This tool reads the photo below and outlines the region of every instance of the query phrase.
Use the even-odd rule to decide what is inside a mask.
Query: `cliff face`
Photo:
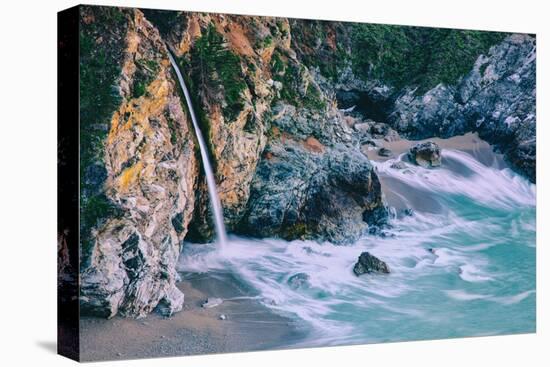
[[[230,231],[255,236],[277,236],[289,239],[306,238],[325,240],[339,243],[352,241],[364,233],[369,224],[363,220],[363,212],[383,206],[377,177],[366,157],[358,150],[351,136],[352,131],[330,96],[331,91],[320,86],[314,73],[298,58],[291,42],[291,28],[287,19],[182,13],[175,16],[166,28],[165,38],[175,45],[176,55],[192,89],[197,91],[196,104],[202,108],[201,121],[209,141],[227,227]],[[190,240],[209,240],[212,234],[206,188],[201,183],[193,220],[190,226]],[[149,11],[151,19],[162,19],[158,12]],[[351,165],[359,171],[352,172]]]
[[[114,40],[123,48],[122,58],[112,61],[121,62],[120,73],[113,82],[115,91],[120,94],[120,104],[112,114],[107,135],[102,142],[103,155],[97,159],[96,165],[104,165],[105,177],[100,188],[111,206],[116,207],[116,213],[96,223],[90,235],[91,249],[82,262],[81,310],[110,317],[118,313],[139,316],[145,315],[158,305],[163,313],[170,314],[181,309],[184,295],[175,287],[176,278],[175,265],[193,212],[198,169],[194,141],[172,76],[166,48],[157,31],[138,11],[121,11],[117,16],[126,31],[124,38]],[[110,47],[109,33],[94,35],[91,30],[94,23],[105,21],[105,14],[96,8],[88,8],[83,14],[90,22],[82,28],[95,37],[96,48]]]
[[[147,16],[157,22],[153,26],[139,10],[100,9],[87,7],[82,12],[82,38],[93,46],[82,57],[83,73],[102,72],[104,83],[92,78],[85,88],[109,90],[100,104],[105,111],[101,119],[85,107],[81,114],[82,125],[91,127],[82,148],[91,152],[84,165],[83,212],[87,219],[83,239],[81,305],[82,312],[110,316],[117,314],[142,316],[157,307],[165,315],[180,310],[184,297],[176,288],[175,264],[184,238],[194,241],[211,241],[213,234],[208,196],[187,114],[168,61],[166,41],[170,44],[192,91],[202,130],[208,142],[228,231],[250,235],[327,240],[339,243],[353,241],[368,229],[364,214],[383,207],[379,182],[369,162],[353,141],[352,132],[326,90],[321,88],[308,68],[298,60],[291,46],[290,25],[285,19],[177,13],[170,19],[148,11]],[[104,73],[107,64],[113,65],[110,73]],[[93,60],[103,60],[94,70]]]
[[[357,25],[328,22],[295,20],[293,24],[293,42],[301,60],[317,70],[335,94],[341,107],[356,106],[354,115],[388,124],[400,134],[411,139],[422,139],[432,137],[449,137],[475,131],[501,151],[513,168],[535,183],[536,151],[536,38],[531,35],[362,24]]]
[[[352,24],[210,14],[110,8],[81,7],[81,311],[107,317],[119,314],[142,317],[156,308],[166,316],[181,309],[184,295],[175,287],[177,276],[175,265],[184,239],[195,242],[210,241],[214,236],[208,196],[192,125],[168,58],[168,43],[187,82],[212,161],[228,232],[253,236],[310,239],[347,244],[384,223],[388,215],[375,170],[360,148],[374,137],[398,138],[397,131],[411,137],[448,136],[475,130],[506,152],[511,162],[534,180],[534,39],[528,36],[490,37],[499,44],[484,56],[480,50],[489,43],[470,34],[460,35],[474,46],[466,53],[472,62],[454,83],[448,82],[466,67],[448,69],[433,61],[434,72],[407,84],[400,66],[378,62],[387,56],[368,34],[391,36],[393,46],[410,52],[402,59],[426,61],[427,55],[415,55],[410,45],[429,38],[423,29],[396,34],[393,29],[363,28]],[[429,42],[455,42],[452,32]],[[353,113],[340,110],[355,105]]]
[[[274,20],[249,17],[237,17],[186,13],[177,15],[177,22],[182,26],[172,28],[166,36],[172,43],[182,70],[194,95],[194,104],[198,110],[202,130],[208,142],[214,166],[220,199],[224,210],[224,216],[228,230],[233,231],[243,216],[250,193],[250,185],[260,156],[266,144],[267,113],[276,91],[272,83],[269,64],[271,55],[276,47],[284,47],[289,41],[279,33],[272,35],[272,29],[284,28],[284,24],[276,25]],[[201,177],[194,218],[190,226],[189,240],[200,242],[210,240],[213,235],[210,209],[205,181]]]

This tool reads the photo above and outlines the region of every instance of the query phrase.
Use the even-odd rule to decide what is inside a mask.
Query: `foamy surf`
[[[421,189],[429,193],[466,196],[480,203],[494,207],[510,209],[515,205],[521,205],[536,206],[536,186],[513,172],[509,168],[499,169],[495,165],[487,166],[477,161],[470,155],[464,152],[456,150],[442,150],[443,167],[436,169],[431,169],[418,166],[408,163],[406,168],[402,169],[391,168],[395,161],[407,161],[405,152],[396,159],[389,160],[382,162],[373,162],[378,172],[397,179],[402,182],[417,189]],[[445,160],[450,161],[445,165]],[[454,163],[453,167],[450,162]]]
[[[444,150],[442,168],[430,170],[410,165],[404,171],[391,168],[392,161],[374,162],[382,179],[392,177],[402,190],[392,189],[406,202],[413,202],[411,187],[421,191],[426,199],[434,200],[443,210],[424,211],[416,208],[412,216],[399,215],[392,220],[392,228],[388,237],[366,236],[348,247],[310,241],[286,241],[275,239],[255,239],[230,236],[225,247],[218,251],[214,245],[185,244],[178,268],[183,272],[228,272],[259,293],[258,300],[271,309],[302,321],[311,327],[310,337],[302,342],[303,346],[345,344],[475,335],[489,335],[496,330],[500,333],[534,331],[535,307],[535,186],[516,174],[495,164],[483,165],[465,152]],[[392,274],[356,277],[351,269],[362,251],[368,251],[386,262]]]

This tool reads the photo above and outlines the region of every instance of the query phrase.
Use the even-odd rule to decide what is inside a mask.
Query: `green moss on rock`
[[[133,80],[132,95],[133,98],[138,98],[146,94],[148,85],[152,82],[157,75],[160,67],[156,60],[141,59],[135,62],[136,66],[136,70],[133,76]]]
[[[398,26],[374,24],[354,24],[352,35],[352,51],[351,58],[355,73],[364,80],[377,79],[384,81],[399,89],[407,86],[418,87],[417,93],[423,93],[441,83],[453,85],[472,68],[475,61],[479,55],[487,52],[490,47],[502,41],[506,33],[449,29]]]
[[[195,43],[191,51],[191,66],[193,70],[193,79],[196,87],[207,91],[209,97],[213,100],[222,104],[222,109],[225,121],[233,121],[244,107],[243,92],[247,87],[241,66],[239,57],[226,47],[226,42],[221,34],[217,32],[214,25],[210,24],[206,29],[203,34]],[[224,100],[218,100],[220,94],[224,96]]]
[[[127,27],[127,20],[125,11],[118,8],[106,7],[84,7],[81,10],[80,31],[79,35],[80,47],[80,176],[80,202],[81,260],[85,264],[93,246],[91,235],[91,230],[101,224],[104,219],[116,213],[117,209],[115,204],[111,203],[104,193],[103,184],[106,177],[103,160],[104,144],[110,125],[110,120],[113,113],[122,101],[117,82],[120,73],[125,43],[124,38]]]
[[[307,108],[313,111],[318,111],[322,110],[326,107],[326,103],[321,94],[317,86],[310,81],[306,81],[307,85],[303,91],[304,78],[306,78],[307,71],[303,65],[299,65],[288,59],[284,62],[280,58],[273,62],[278,71],[273,77],[274,80],[281,82],[282,86],[280,93],[280,99],[284,100],[298,107],[302,107]]]

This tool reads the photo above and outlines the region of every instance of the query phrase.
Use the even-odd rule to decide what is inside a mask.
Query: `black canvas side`
[[[79,151],[79,37],[79,6],[58,12],[58,33],[57,38],[58,46],[57,76],[58,80],[57,111],[58,115],[58,170],[57,174],[58,184],[58,196],[57,200],[58,214],[58,313],[58,340],[57,349],[59,354],[74,360],[79,360],[79,306],[78,302],[79,276]]]

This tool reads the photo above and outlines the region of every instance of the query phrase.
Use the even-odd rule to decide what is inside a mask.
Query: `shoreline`
[[[470,132],[463,135],[458,135],[448,138],[430,138],[418,140],[411,140],[404,138],[388,141],[384,139],[374,139],[378,147],[374,147],[363,145],[362,150],[372,162],[378,162],[382,163],[392,159],[400,160],[410,165],[415,166],[407,157],[408,150],[417,144],[430,141],[435,143],[441,148],[442,152],[446,150],[457,150],[471,155],[475,160],[488,167],[494,167],[498,169],[512,168],[504,159],[503,154],[496,152],[491,144],[480,138],[476,132]],[[420,188],[395,179],[386,173],[377,171],[378,175],[387,204],[400,212],[411,209],[420,212],[436,214],[446,210],[431,195]],[[461,176],[469,174],[467,170],[442,156],[442,166]],[[390,150],[392,154],[387,157],[378,155],[379,148],[385,148]],[[407,198],[402,197],[403,192],[407,192]],[[438,166],[432,170],[438,170],[443,168]]]
[[[495,152],[492,145],[479,137],[478,133],[474,132],[470,132],[463,135],[458,135],[447,138],[440,138],[436,137],[418,140],[411,140],[401,137],[393,141],[389,141],[382,139],[372,139],[377,144],[377,148],[372,148],[367,145],[363,145],[362,150],[367,157],[372,161],[384,162],[390,159],[395,159],[401,154],[405,153],[414,145],[430,141],[435,143],[442,149],[452,149],[462,151],[470,154],[480,162],[486,165],[496,164],[500,168],[511,167],[505,162],[502,154]],[[392,155],[388,157],[378,155],[378,148],[385,148],[391,150]]]
[[[81,317],[80,323],[81,351],[81,361],[98,361],[180,356],[187,355],[245,352],[259,350],[285,349],[304,339],[307,334],[306,328],[297,321],[277,313],[260,303],[256,294],[231,275],[212,272],[214,273],[184,273],[182,281],[176,285],[186,295],[183,309],[169,318],[165,318],[154,312],[142,319],[126,318],[117,316],[111,319],[105,319],[94,317]],[[221,305],[211,308],[203,308],[202,303],[210,296],[224,299]],[[219,318],[222,314],[226,317],[225,321]]]
[[[176,285],[186,295],[183,309],[167,319],[154,312],[142,319],[115,317],[109,320],[95,317],[82,317],[80,323],[81,361],[98,361],[179,356],[190,355],[244,352],[260,350],[279,350],[306,346],[310,330],[304,322],[280,314],[260,302],[258,293],[231,274],[213,271],[206,273],[180,273],[182,280]],[[494,152],[492,146],[474,132],[446,139],[434,138],[415,141],[404,139],[389,142],[382,139],[376,140],[378,147],[364,152],[372,161],[381,162],[397,158],[415,144],[426,141],[434,141],[443,149],[456,149],[470,154],[483,164],[500,168],[509,167],[504,161],[501,154]],[[387,203],[398,210],[410,208],[420,212],[437,213],[444,210],[434,199],[416,187],[404,184],[383,173],[378,173]],[[203,308],[202,304],[210,297],[223,299],[223,304],[212,308]],[[379,157],[376,150],[381,147],[392,149],[392,157]],[[409,192],[405,203],[398,194],[404,191]],[[220,320],[222,313],[227,319]],[[453,171],[458,167],[449,166]]]

